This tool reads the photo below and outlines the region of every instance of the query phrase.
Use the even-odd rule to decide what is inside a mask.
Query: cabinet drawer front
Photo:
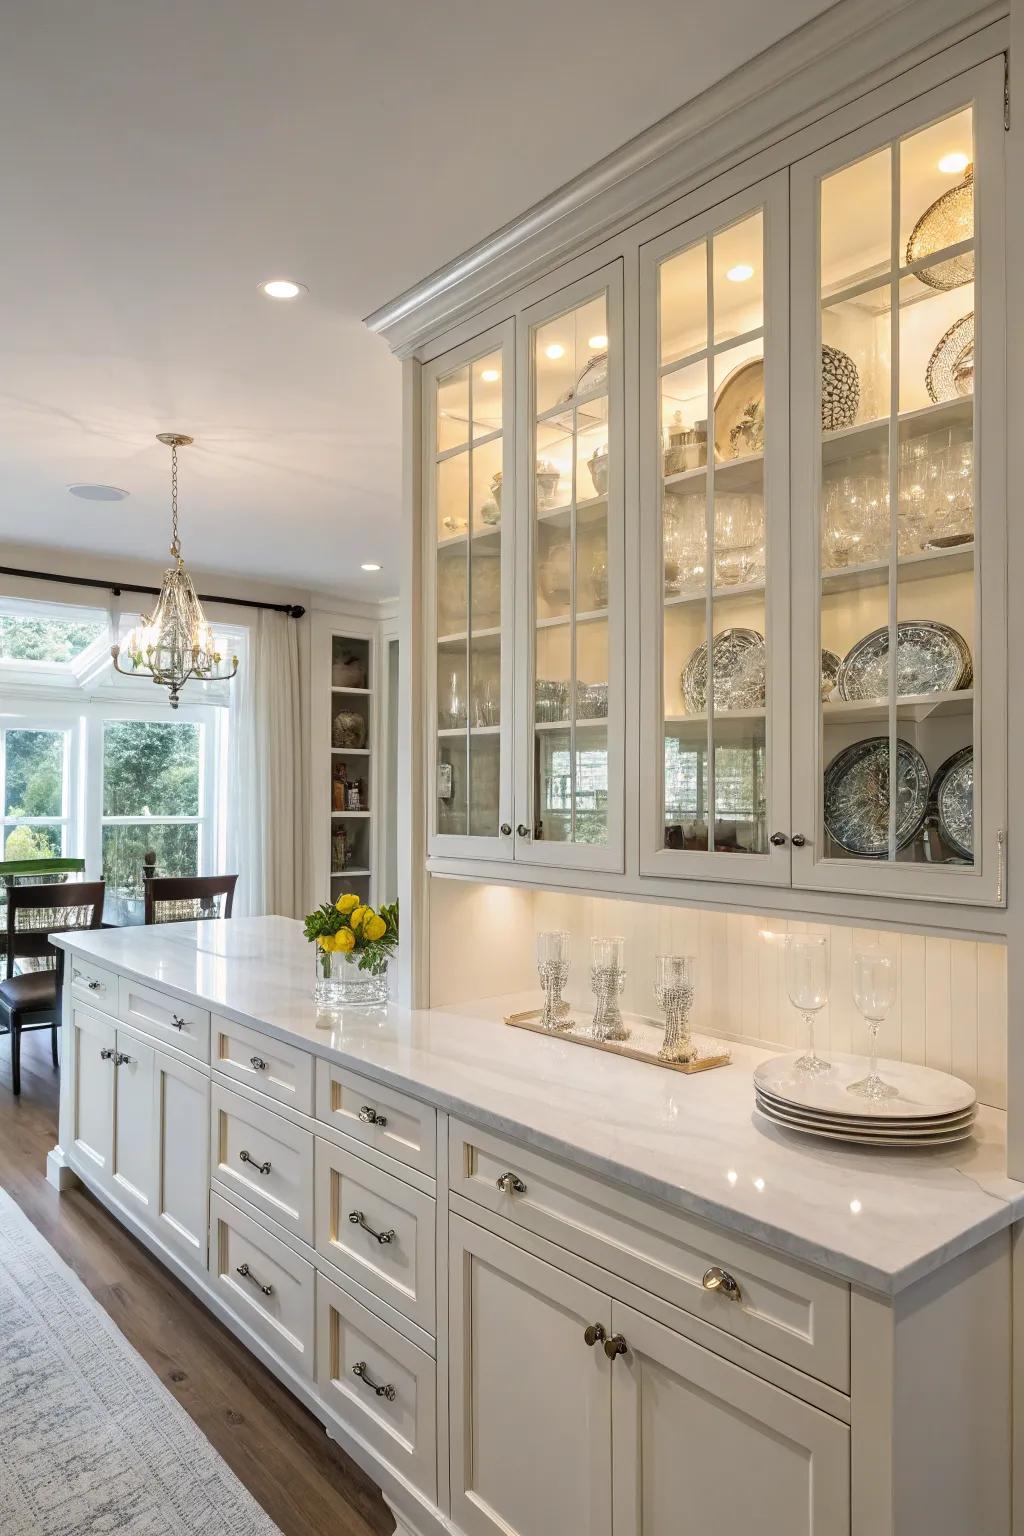
[[[634,1283],[690,1313],[843,1392],[849,1392],[849,1288],[845,1283],[773,1254],[726,1231],[630,1193],[543,1156],[451,1120],[451,1189]],[[712,1271],[723,1270],[739,1285],[738,1299],[731,1299],[726,1289],[704,1287]],[[526,1187],[518,1191],[508,1173]]]
[[[392,1088],[386,1088],[323,1059],[318,1059],[316,1083],[316,1118],[434,1178],[436,1173],[436,1113],[434,1109]]]
[[[317,1274],[317,1384],[322,1404],[343,1429],[356,1431],[386,1461],[431,1499],[436,1499],[436,1406],[435,1363],[431,1358],[376,1317],[322,1274]]]
[[[119,981],[119,1017],[125,1022],[205,1062],[209,1062],[210,1026],[209,1011],[174,998],[160,991],[120,976]]]
[[[316,1248],[322,1255],[377,1296],[432,1334],[435,1328],[434,1199],[404,1182],[317,1136],[316,1141]]]
[[[217,1083],[212,1088],[212,1172],[215,1179],[310,1244],[313,1240],[313,1138],[311,1133],[272,1111],[245,1100]]]
[[[116,1017],[118,1009],[118,978],[116,974],[94,963],[91,959],[69,954],[65,958],[66,974],[70,976],[72,996]]]
[[[314,1267],[216,1192],[211,1197],[209,1270],[215,1286],[227,1306],[262,1339],[283,1362],[310,1380],[314,1378]]]
[[[216,1070],[308,1115],[313,1112],[313,1057],[304,1051],[217,1015],[212,1016],[213,1041],[212,1064]]]

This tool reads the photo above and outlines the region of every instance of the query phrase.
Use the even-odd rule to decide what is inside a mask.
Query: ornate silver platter
[[[765,704],[765,644],[763,635],[756,631],[744,628],[728,628],[716,635],[713,641],[714,707],[718,712],[758,708]],[[681,685],[688,713],[699,714],[707,710],[708,690],[707,645],[703,641],[691,655],[681,676]]]
[[[841,664],[840,657],[826,648],[821,649],[821,697],[823,701],[828,700],[837,686]]]
[[[965,641],[955,630],[937,621],[918,620],[897,624],[897,695],[902,696],[961,690],[970,686],[973,680],[971,653]],[[839,696],[845,700],[872,700],[885,698],[889,690],[889,630],[882,626],[864,637],[853,646],[842,662],[838,679]]]
[[[925,381],[929,396],[933,402],[938,403],[970,395],[973,391],[974,375],[974,311],[958,319],[940,338],[927,364]]]
[[[932,782],[931,797],[937,818],[940,835],[950,849],[968,862],[973,862],[973,747],[966,746],[946,759],[939,767]]]
[[[884,857],[888,849],[889,803],[889,740],[883,735],[859,741],[842,750],[826,768],[824,787],[824,819],[827,832],[834,842],[851,854],[863,857]],[[896,792],[896,849],[907,847],[920,832],[929,804],[930,775],[924,759],[914,746],[902,739],[898,741],[898,780]]]

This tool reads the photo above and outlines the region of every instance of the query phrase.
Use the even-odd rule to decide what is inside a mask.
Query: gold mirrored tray
[[[694,1055],[687,1061],[666,1060],[659,1056],[665,1033],[664,1024],[641,1015],[622,1013],[623,1022],[630,1031],[630,1038],[624,1041],[596,1040],[592,1034],[592,1015],[585,1010],[572,1008],[563,1016],[562,1027],[550,1030],[541,1022],[542,1010],[538,1008],[505,1016],[504,1024],[559,1040],[582,1045],[617,1056],[644,1062],[684,1074],[691,1074],[730,1064],[731,1053],[722,1041],[712,1037],[692,1035]]]

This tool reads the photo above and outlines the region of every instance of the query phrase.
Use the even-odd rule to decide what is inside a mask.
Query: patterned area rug
[[[277,1528],[75,1275],[4,1192],[0,1190],[0,1528],[5,1536],[241,1536],[281,1536]]]

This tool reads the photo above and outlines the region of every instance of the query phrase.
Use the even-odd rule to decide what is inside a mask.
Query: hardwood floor
[[[50,1244],[72,1268],[286,1536],[390,1536],[395,1524],[373,1483],[326,1435],[320,1425],[247,1350],[83,1188],[60,1195],[45,1181],[45,1156],[58,1139],[58,1076],[50,1064],[49,1034],[44,1031],[23,1036],[22,1095],[16,1099],[11,1092],[9,1041],[0,1036],[0,1182]]]

